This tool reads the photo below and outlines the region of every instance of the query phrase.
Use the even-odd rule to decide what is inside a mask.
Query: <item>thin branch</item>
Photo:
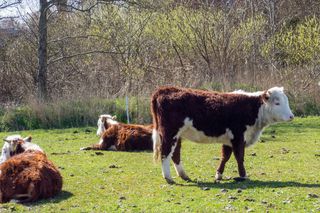
[[[20,17],[18,16],[7,16],[5,17],[0,17],[0,20],[9,19],[16,19]]]
[[[9,3],[5,1],[4,3],[0,4],[0,9],[4,9],[8,7],[14,6],[14,5],[22,3],[21,2],[21,0],[17,0],[11,3]]]
[[[87,35],[71,36],[67,36],[63,37],[48,41],[48,43],[52,43],[59,42],[71,39],[88,39],[89,37],[98,38],[105,39],[109,39],[103,36],[97,35],[89,34]]]
[[[74,55],[64,56],[60,57],[52,60],[48,62],[48,66],[52,64],[60,61],[63,60],[75,57],[87,55],[94,54],[104,54],[121,55],[125,53],[121,52],[107,51],[99,50],[92,50],[94,51],[89,51],[80,53],[72,54]]]

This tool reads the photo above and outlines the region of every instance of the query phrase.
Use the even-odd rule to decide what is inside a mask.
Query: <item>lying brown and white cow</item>
[[[5,139],[5,144],[2,150],[9,151],[9,158],[4,161],[0,164],[0,203],[8,202],[13,199],[15,199],[21,202],[31,202],[40,199],[53,197],[61,191],[62,187],[62,178],[59,171],[51,161],[47,159],[46,154],[42,151],[40,147],[24,140],[18,135],[10,136]]]
[[[98,122],[98,126],[97,135],[101,136],[100,142],[89,147],[84,147],[80,150],[105,150],[124,151],[153,150],[152,131],[152,125],[146,125],[126,124],[120,123],[114,120],[116,116],[104,115],[100,115]]]
[[[288,99],[284,92],[282,87],[275,87],[265,91],[252,93],[248,93],[241,91],[236,91],[232,93],[223,93],[181,88],[173,87],[163,87],[154,92],[151,103],[154,128],[153,132],[154,148],[154,159],[162,159],[162,172],[164,177],[168,183],[173,183],[170,172],[170,159],[173,160],[176,172],[182,179],[189,180],[189,179],[182,166],[180,159],[181,139],[187,139],[199,143],[222,143],[222,152],[221,161],[215,176],[217,180],[221,180],[225,165],[233,152],[238,164],[238,169],[240,177],[235,180],[243,180],[247,177],[244,165],[244,158],[245,148],[257,142],[264,128],[273,123],[287,121],[291,121],[294,117],[289,107]]]

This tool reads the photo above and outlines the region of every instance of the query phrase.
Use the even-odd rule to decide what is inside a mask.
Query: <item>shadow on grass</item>
[[[200,188],[224,188],[228,189],[247,188],[275,188],[296,187],[301,187],[316,188],[320,188],[320,184],[316,183],[312,184],[295,182],[296,181],[270,181],[250,180],[245,180],[247,181],[239,182],[236,181],[220,182],[217,183],[211,182],[191,181],[190,183],[186,184],[178,184],[176,185],[185,186],[196,186]]]
[[[97,152],[97,153],[101,152],[102,153],[112,152],[115,153],[117,152],[122,153],[153,153],[153,150],[132,150],[126,151],[110,150],[80,150],[80,154],[81,152],[86,153],[91,153],[89,152],[93,153]],[[100,154],[98,154],[96,154],[98,155]]]
[[[20,203],[23,205],[31,207],[34,206],[42,205],[52,203],[60,203],[60,202],[68,199],[74,195],[70,192],[63,190],[58,194],[58,195],[52,198],[39,200],[38,202],[30,203]]]

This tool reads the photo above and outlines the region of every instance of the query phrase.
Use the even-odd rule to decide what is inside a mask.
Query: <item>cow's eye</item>
[[[277,105],[279,106],[281,104],[278,102],[274,104]]]

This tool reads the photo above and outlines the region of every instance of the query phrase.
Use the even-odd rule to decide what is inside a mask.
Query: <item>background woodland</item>
[[[130,114],[135,122],[150,123],[149,100],[151,94],[158,86],[171,85],[222,91],[241,89],[249,91],[264,90],[273,86],[284,86],[289,97],[291,105],[297,115],[320,115],[320,0],[313,0],[222,0],[211,1],[199,0],[131,1],[85,0],[39,0],[39,9],[17,17],[0,17],[0,93],[2,124],[2,129],[18,129],[51,128],[93,125],[100,113],[110,113],[117,114],[120,120],[125,121],[124,96],[130,96]],[[0,2],[0,13],[9,7],[21,4],[20,0]]]

